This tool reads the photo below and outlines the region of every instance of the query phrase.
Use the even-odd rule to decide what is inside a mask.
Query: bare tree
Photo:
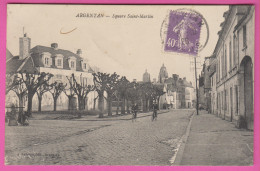
[[[27,89],[21,78],[20,76],[19,78],[19,74],[16,74],[13,79],[13,85],[11,90],[15,92],[18,98],[19,102],[19,113],[23,112],[23,105],[24,101],[23,101],[25,96],[27,95]]]
[[[99,73],[93,73],[94,79],[93,77],[95,88],[96,92],[97,90],[99,101],[99,110],[101,111],[99,117],[103,117],[103,113],[104,99],[104,92],[108,93],[107,94],[107,98],[108,115],[111,116],[112,114],[112,96],[116,89],[116,85],[119,77],[116,73],[110,74],[98,72]]]
[[[66,88],[63,90],[65,94],[68,98],[68,110],[70,110],[72,105],[72,100],[75,95],[75,93],[73,89],[73,86],[72,88],[70,84],[69,83],[69,87],[67,90]]]
[[[66,86],[67,85],[59,82],[57,82],[55,81],[54,83],[50,85],[50,87],[49,91],[52,95],[54,102],[54,106],[53,111],[56,111],[57,104],[57,100],[61,93],[62,93]]]
[[[76,79],[74,74],[72,74],[71,78],[69,78],[67,77],[68,80],[70,85],[77,96],[78,100],[78,104],[79,110],[84,110],[85,108],[85,103],[87,96],[89,93],[90,92],[94,90],[94,86],[92,85],[86,85],[82,82],[78,83],[78,81]],[[81,113],[79,111],[79,117],[81,117]]]
[[[27,111],[29,116],[33,115],[32,114],[32,101],[33,97],[37,90],[41,85],[45,84],[51,79],[53,75],[49,73],[41,72],[43,73],[36,73],[22,72],[24,73],[19,73],[21,76],[22,81],[25,85],[27,89],[28,93],[27,95],[28,99],[28,104]]]
[[[153,85],[153,94],[152,95],[153,99],[156,99],[157,101],[158,106],[159,106],[160,98],[160,97],[166,93],[165,91],[164,93],[163,86],[164,85]]]
[[[16,86],[20,84],[19,80],[18,82],[14,79],[18,76],[16,75],[18,74],[6,73],[6,87],[5,94],[8,94],[10,90],[11,90]]]
[[[38,110],[40,113],[41,109],[42,103],[42,98],[43,94],[50,90],[51,87],[50,86],[47,82],[46,84],[43,84],[37,89],[36,94],[37,92],[38,102]]]
[[[116,86],[116,90],[118,99],[121,99],[122,103],[121,104],[121,114],[125,114],[125,105],[126,107],[125,102],[126,104],[127,91],[129,82],[124,75],[123,77],[121,77],[118,81],[117,85]]]

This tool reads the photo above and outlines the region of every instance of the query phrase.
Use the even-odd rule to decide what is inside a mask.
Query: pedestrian
[[[137,103],[134,103],[132,107],[132,112],[133,116],[132,114],[132,119],[136,119],[137,117],[138,106]]]
[[[154,100],[153,104],[153,108],[152,121],[155,119],[157,119],[157,111],[159,108],[158,107],[158,103],[157,105],[156,100]]]

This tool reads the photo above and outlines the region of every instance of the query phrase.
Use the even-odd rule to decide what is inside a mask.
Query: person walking
[[[134,103],[132,107],[132,121],[136,120],[137,117],[138,107],[137,103]]]

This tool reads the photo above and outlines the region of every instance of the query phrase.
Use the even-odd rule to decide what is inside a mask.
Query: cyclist
[[[153,109],[152,121],[157,118],[157,115],[158,105],[155,100],[153,103],[153,107],[152,105]]]
[[[132,106],[132,112],[133,116],[132,119],[136,119],[137,115],[138,107],[137,103],[133,103],[135,104]]]

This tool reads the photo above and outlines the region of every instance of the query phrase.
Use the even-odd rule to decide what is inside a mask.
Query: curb
[[[179,166],[181,163],[185,147],[186,143],[190,133],[191,128],[191,124],[196,111],[194,111],[191,117],[185,133],[181,140],[180,148],[179,148],[177,152],[176,157],[172,165],[175,166]]]

